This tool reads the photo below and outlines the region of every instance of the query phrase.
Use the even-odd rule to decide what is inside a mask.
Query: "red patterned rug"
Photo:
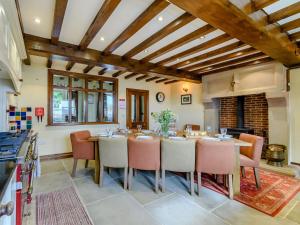
[[[234,199],[240,202],[258,210],[271,216],[275,216],[300,190],[300,181],[292,177],[277,173],[261,169],[260,170],[261,187],[258,189],[256,188],[253,170],[247,167],[246,172],[246,178],[241,177],[241,191],[240,195],[234,197]],[[202,185],[210,189],[225,195],[229,195],[227,189],[221,182],[217,182],[212,176],[207,174],[203,174],[202,179]],[[196,176],[195,178],[197,183]]]

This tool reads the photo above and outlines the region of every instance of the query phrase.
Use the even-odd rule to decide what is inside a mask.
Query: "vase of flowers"
[[[160,124],[161,132],[164,137],[168,137],[169,127],[170,123],[171,123],[175,121],[175,115],[171,110],[167,109],[166,110],[162,110],[162,111],[158,113],[159,112],[152,112],[151,115],[154,119],[156,123],[157,122]]]

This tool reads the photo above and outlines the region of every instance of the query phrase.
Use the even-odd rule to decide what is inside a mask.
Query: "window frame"
[[[64,71],[52,69],[48,69],[48,94],[47,105],[48,109],[47,120],[47,126],[65,126],[82,125],[105,124],[118,124],[118,79],[114,78],[106,77],[102,77],[94,75],[89,75],[80,73]],[[88,92],[96,92],[100,93],[101,103],[101,107],[103,110],[103,93],[113,93],[114,100],[113,101],[113,122],[106,122],[102,121],[96,122],[87,122],[88,114]],[[53,93],[54,89],[59,89],[68,90],[69,96],[69,122],[59,123],[53,123]],[[72,110],[72,94],[71,96],[72,90],[84,91],[85,95],[84,105],[85,117],[85,122],[70,122],[71,118]],[[66,76],[69,80],[69,87],[60,87],[53,85],[53,79],[54,75]],[[72,88],[72,78],[77,78],[84,79],[85,88]],[[88,89],[88,80],[96,80],[101,82],[99,90],[95,89]],[[103,82],[107,81],[113,82],[114,86],[112,91],[109,91],[103,88]],[[103,112],[100,110],[101,120],[103,120]]]

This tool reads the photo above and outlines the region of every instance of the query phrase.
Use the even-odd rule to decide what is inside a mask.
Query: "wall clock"
[[[165,99],[165,94],[162,92],[158,92],[156,95],[156,100],[159,102],[163,102]]]

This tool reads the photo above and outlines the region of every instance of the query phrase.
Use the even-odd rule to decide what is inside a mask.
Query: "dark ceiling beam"
[[[47,63],[47,68],[51,68],[53,63],[52,58],[52,56],[50,56],[49,58],[48,56]]]
[[[196,77],[194,73],[189,72],[180,70],[175,70],[171,68],[167,67],[157,66],[156,64],[144,62],[138,60],[132,59],[125,59],[120,56],[111,54],[104,56],[101,51],[87,49],[83,51],[78,49],[78,46],[71,44],[60,42],[56,45],[51,44],[51,42],[47,39],[30,35],[25,35],[25,45],[28,50],[30,54],[39,56],[48,57],[54,55],[62,60],[84,64],[97,66],[101,67],[112,68],[119,70],[126,70],[138,73],[145,74],[151,73],[156,74],[163,77],[164,76],[180,78],[180,79],[198,83],[200,79]]]
[[[98,73],[98,75],[104,75],[106,73],[107,69],[108,68],[102,68]]]
[[[87,31],[84,36],[79,45],[81,50],[85,50],[94,38],[96,35],[106,22],[116,8],[120,2],[122,0],[105,0],[105,1],[98,12],[94,19],[92,23],[89,27]]]
[[[120,76],[126,73],[127,73],[126,69],[125,71],[119,71],[113,74],[112,73],[112,77],[114,77],[115,78]]]
[[[148,55],[141,60],[145,61],[150,61],[173,50],[182,46],[190,42],[216,30],[215,28],[208,24],[204,26],[175,41],[156,51]]]
[[[228,61],[222,63],[214,64],[214,65],[203,68],[199,69],[201,70],[194,71],[198,73],[205,72],[209,69],[210,70],[218,69],[228,67],[239,64],[244,63],[250,61],[261,60],[259,59],[269,58],[269,56],[266,56],[264,53],[260,52],[252,55],[248,55],[244,57],[242,57]]]
[[[279,0],[253,0],[249,1],[243,8],[243,10],[246,14],[250,14],[257,11],[262,9],[278,1]]]
[[[168,0],[172,3],[183,9],[196,17],[201,19],[215,27],[222,30],[231,36],[240,40],[245,43],[250,45],[287,66],[291,66],[300,63],[300,56],[295,54],[296,44],[290,41],[287,35],[281,35],[279,30],[274,31],[267,28],[263,22],[259,22],[261,18],[251,18],[230,1],[220,0]],[[273,19],[284,18],[283,16],[273,16]],[[296,5],[300,4],[300,2]]]
[[[300,13],[300,2],[298,2],[284,8],[273,13],[268,16],[268,19],[269,23],[274,23],[278,21],[286,18],[295,14]]]
[[[124,77],[125,79],[129,79],[138,75],[140,74],[138,73],[133,73],[129,74]]]
[[[294,19],[296,20],[291,21],[280,26],[281,29],[286,32],[297,28],[300,27],[300,18],[298,19]]]
[[[84,73],[87,73],[95,67],[94,65],[87,65],[83,70]]]
[[[187,70],[193,70],[197,69],[201,67],[207,67],[213,64],[214,64],[229,60],[236,58],[242,57],[242,56],[254,54],[258,52],[260,52],[259,51],[251,47],[242,50],[237,52],[231,53],[221,56],[208,60],[201,62],[184,68]]]
[[[51,41],[53,44],[57,44],[58,42],[61,31],[62,26],[65,13],[68,2],[68,0],[56,0],[55,2],[55,6],[53,23],[51,37]]]
[[[144,81],[148,82],[159,79],[161,77],[155,76],[154,77],[148,78]]]
[[[228,45],[211,51],[192,58],[178,63],[171,66],[174,68],[179,68],[205,59],[225,53],[229,51],[235,50],[247,45],[240,41],[238,41],[234,43]]]
[[[169,63],[178,59],[183,58],[196,53],[204,50],[215,46],[223,43],[227,41],[232,39],[229,35],[225,34],[223,34],[206,42],[202,43],[201,44],[191,48],[179,53],[158,62],[161,66],[162,65]]]
[[[168,80],[167,78],[165,78],[155,81],[155,83],[160,83],[164,82]]]
[[[178,80],[170,80],[172,81],[167,81],[163,83],[165,84],[172,84],[180,81]]]
[[[71,62],[68,62],[66,66],[66,70],[69,71],[71,70],[75,63],[76,62],[69,61]]]
[[[149,77],[149,75],[143,75],[138,77],[137,76],[136,81],[139,81],[145,79]]]
[[[236,65],[235,65],[228,67],[215,70],[209,71],[199,74],[199,75],[203,76],[207,75],[214,74],[222,72],[227,71],[244,67],[257,65],[269,62],[274,61],[273,59],[269,57],[269,58],[247,62]]]
[[[185,13],[173,21],[151,36],[139,44],[124,55],[126,57],[130,58],[136,55],[150,46],[154,44],[173,32],[184,26],[194,20],[196,18],[187,13]]]
[[[120,46],[138,31],[151,20],[169,5],[170,4],[166,1],[162,0],[155,0],[144,12],[121,33],[112,43],[108,45],[104,51],[105,54],[110,54]]]

